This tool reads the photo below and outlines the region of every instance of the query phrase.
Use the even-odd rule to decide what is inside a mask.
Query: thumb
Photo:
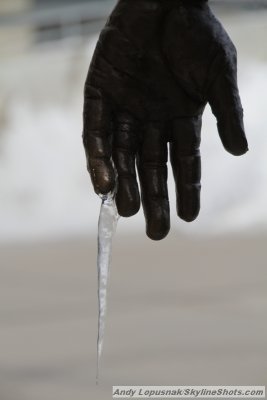
[[[216,116],[219,135],[225,149],[232,154],[238,156],[248,152],[248,145],[245,134],[243,119],[243,110],[239,94],[237,83],[237,74],[236,51],[233,45],[232,51],[224,56],[224,61],[222,69],[209,89],[208,100],[214,115]]]

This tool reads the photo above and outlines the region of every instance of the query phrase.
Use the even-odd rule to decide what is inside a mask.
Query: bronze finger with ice
[[[101,91],[89,85],[85,84],[84,97],[83,130],[83,142],[87,159],[87,167],[90,174],[94,189],[97,194],[106,194],[112,191],[115,185],[115,175],[111,157],[112,155],[112,115]]]

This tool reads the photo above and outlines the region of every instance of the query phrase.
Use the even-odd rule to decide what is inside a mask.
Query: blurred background
[[[216,123],[209,109],[205,113],[202,144],[203,170],[202,210],[198,220],[188,225],[176,217],[174,189],[170,173],[169,181],[172,216],[172,231],[168,238],[157,244],[146,238],[142,212],[129,219],[120,219],[115,240],[110,286],[108,315],[100,385],[95,386],[97,315],[96,235],[100,201],[94,193],[86,169],[81,137],[82,131],[82,98],[84,82],[98,35],[116,0],[1,0],[0,7],[0,290],[0,400],[48,400],[110,399],[112,385],[263,385],[267,383],[267,241],[267,165],[266,104],[267,82],[267,0],[211,0],[211,7],[224,24],[236,45],[239,55],[239,81],[250,152],[241,158],[231,156],[224,151],[217,135]]]

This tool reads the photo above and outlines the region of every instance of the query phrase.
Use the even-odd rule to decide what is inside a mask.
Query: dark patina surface
[[[155,240],[163,239],[170,230],[170,219],[167,180],[167,162],[169,154],[176,186],[177,198],[177,214],[188,223],[196,218],[200,210],[201,171],[200,148],[202,115],[208,102],[217,119],[219,135],[226,150],[235,155],[243,155],[248,149],[243,123],[243,112],[237,85],[237,59],[235,46],[218,20],[214,17],[206,0],[120,0],[111,15],[100,35],[89,70],[85,85],[83,140],[86,152],[89,170],[96,193],[107,193],[113,190],[116,182],[116,202],[119,214],[127,217],[136,214],[140,207],[140,196],[136,176],[136,166],[139,175],[141,198],[145,216],[148,236]]]

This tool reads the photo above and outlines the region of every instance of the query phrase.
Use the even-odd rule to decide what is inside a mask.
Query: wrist
[[[176,7],[180,5],[181,6],[185,7],[190,6],[203,6],[208,4],[209,0],[155,0],[157,1],[163,6],[170,6],[168,7],[174,6]],[[148,0],[143,0],[146,1],[150,1]]]
[[[207,5],[209,0],[178,0],[182,6],[186,8],[187,7],[193,6],[200,7]],[[176,1],[177,3],[177,0]]]
[[[192,4],[197,4],[206,3],[210,0],[180,0],[183,5]]]

